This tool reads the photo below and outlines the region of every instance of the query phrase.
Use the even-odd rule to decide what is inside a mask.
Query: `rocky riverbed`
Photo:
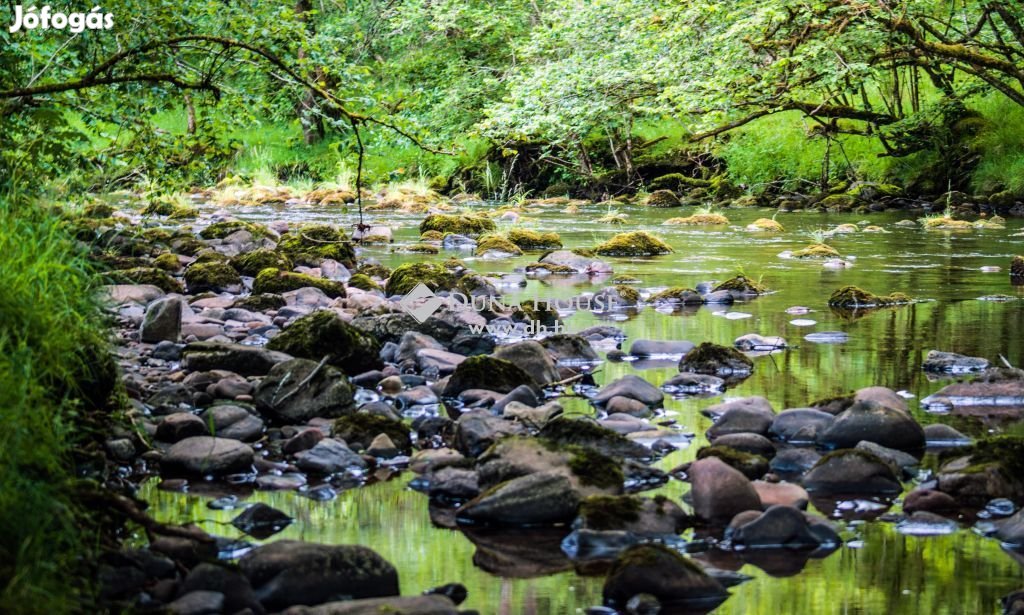
[[[1024,405],[1022,364],[1020,287],[1011,285],[1020,224],[1014,220],[949,231],[887,213],[865,220],[793,213],[774,229],[762,209],[726,210],[727,220],[677,222],[678,213],[639,205],[610,215],[601,205],[548,200],[514,208],[380,212],[352,238],[353,213],[332,204],[261,205],[222,210],[200,196],[185,228],[172,211],[144,213],[130,200],[83,227],[117,271],[109,291],[135,429],[112,432],[106,447],[161,521],[196,525],[135,535],[128,550],[105,567],[109,598],[179,612],[367,612],[386,607],[402,613],[593,612],[832,612],[843,606],[908,612],[996,612],[998,598],[1021,586],[1020,570],[999,544],[1023,545],[1020,420]],[[400,301],[422,283],[434,294],[431,313],[422,314]],[[463,309],[457,298],[494,298],[483,311]],[[908,587],[887,584],[889,575],[906,575]],[[538,324],[560,333],[537,336]]]

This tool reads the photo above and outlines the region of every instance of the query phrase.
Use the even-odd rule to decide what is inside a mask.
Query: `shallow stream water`
[[[923,411],[919,401],[946,383],[929,379],[919,368],[926,352],[935,348],[1024,366],[1024,290],[1009,284],[1008,267],[1012,255],[1024,253],[1021,220],[1009,220],[1006,230],[947,232],[893,226],[907,214],[874,214],[868,219],[889,232],[836,235],[828,241],[854,263],[850,269],[828,270],[818,261],[783,260],[778,253],[812,244],[811,231],[866,220],[864,216],[797,213],[778,215],[787,232],[773,235],[750,233],[743,226],[772,212],[729,209],[730,227],[664,227],[661,222],[684,211],[624,207],[628,224],[613,227],[594,221],[607,212],[600,206],[584,206],[579,214],[565,215],[558,206],[527,215],[526,227],[560,233],[567,248],[590,247],[622,230],[647,230],[663,238],[676,253],[648,259],[609,259],[616,273],[639,277],[641,291],[726,279],[739,270],[777,292],[746,303],[672,313],[647,307],[638,313],[599,316],[582,311],[563,319],[569,333],[597,324],[613,324],[629,335],[624,348],[637,339],[709,341],[727,345],[744,333],[784,336],[792,347],[785,352],[756,359],[754,375],[719,398],[666,399],[666,413],[695,439],[656,464],[666,470],[693,458],[711,424],[698,410],[729,398],[762,395],[779,411],[874,384],[913,394],[909,403],[920,423],[945,422],[974,436],[990,432],[1024,432],[1020,425]],[[404,471],[384,481],[342,492],[332,501],[318,502],[287,492],[255,492],[247,501],[263,501],[293,516],[297,522],[272,538],[369,545],[397,567],[404,595],[458,580],[470,590],[465,606],[486,613],[551,615],[576,612],[601,603],[602,575],[579,574],[557,547],[568,530],[469,534],[432,526],[425,496],[406,487],[413,474]],[[718,567],[738,570],[753,579],[731,589],[731,597],[714,613],[997,613],[1000,597],[1024,585],[1022,567],[993,540],[980,537],[967,525],[951,535],[917,537],[899,533],[893,523],[863,520],[864,515],[837,512],[834,503],[815,502],[821,514],[839,521],[846,544],[824,559],[746,562],[734,556],[700,554]],[[483,260],[456,253],[427,256],[393,252],[396,247],[418,241],[420,215],[374,213],[367,220],[395,227],[395,243],[361,251],[392,267],[404,261],[458,257],[482,274],[506,274],[537,260],[537,253],[506,260]],[[144,484],[142,494],[159,520],[195,521],[216,535],[240,535],[228,522],[239,512],[207,509],[207,496],[159,491],[154,480]],[[923,301],[848,318],[830,311],[825,302],[833,290],[851,283],[881,295],[898,290]],[[350,227],[356,214],[331,208],[268,206],[237,211],[238,216],[255,221],[326,222]],[[551,279],[530,281],[525,289],[502,289],[507,297],[566,298],[610,284],[610,280]],[[677,372],[673,362],[653,366],[605,362],[596,376],[599,385],[633,372],[658,385]],[[815,343],[804,336],[833,330],[849,334],[845,343]],[[675,479],[657,491],[678,500],[689,488]],[[593,412],[583,399],[570,399],[564,404],[569,412]],[[978,298],[999,293],[1018,299],[999,303]],[[784,311],[791,306],[807,306],[812,313],[795,316]],[[793,326],[793,319],[814,319],[814,326]],[[732,320],[718,311],[750,314]],[[898,500],[887,512],[899,512]]]

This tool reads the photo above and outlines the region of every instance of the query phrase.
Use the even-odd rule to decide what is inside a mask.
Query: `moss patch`
[[[676,303],[684,305],[699,305],[703,303],[703,300],[699,293],[693,289],[682,287],[672,287],[652,295],[649,299],[649,303]]]
[[[583,519],[584,528],[599,531],[610,531],[619,530],[629,524],[639,520],[643,504],[641,497],[631,495],[617,496],[596,495],[586,498],[581,502],[578,515]]]
[[[696,214],[686,217],[677,217],[666,220],[662,225],[708,226],[728,225],[730,222],[726,216],[719,214],[707,213],[705,214]]]
[[[838,258],[842,255],[834,248],[822,243],[812,244],[800,250],[793,252],[792,257],[800,259],[821,259]]]
[[[751,231],[770,232],[784,232],[785,230],[783,226],[778,222],[772,219],[764,218],[759,218],[747,226],[747,230]]]
[[[635,287],[624,285],[617,285],[613,287],[616,293],[629,305],[636,305],[640,302],[641,298],[640,292]]]
[[[902,293],[894,293],[882,296],[871,293],[855,286],[846,286],[833,292],[828,301],[828,306],[843,308],[878,307],[907,304],[913,302],[910,297]]]
[[[681,202],[675,193],[667,189],[660,189],[653,192],[646,197],[643,204],[649,207],[662,208],[677,207],[681,206]]]
[[[726,446],[711,446],[700,448],[697,454],[697,460],[711,457],[715,457],[744,474],[748,479],[755,480],[765,475],[769,470],[769,461],[762,456],[745,452]]]
[[[518,246],[501,235],[493,234],[489,234],[480,238],[475,253],[478,257],[489,251],[496,251],[516,255],[521,255],[522,251]]]
[[[115,281],[120,283],[141,284],[147,284],[155,286],[168,293],[178,293],[182,292],[182,288],[181,284],[166,272],[157,268],[138,267],[116,271],[111,274]]]
[[[222,262],[207,262],[205,263],[194,263],[187,268],[184,275],[188,291],[193,294],[209,291],[218,292],[226,290],[232,287],[239,287],[242,281],[238,273],[229,264]]]
[[[734,348],[719,345],[708,342],[703,342],[684,356],[681,360],[679,366],[680,371],[705,374],[716,374],[724,367],[731,367],[735,370],[744,368],[749,371],[753,369],[753,362],[747,357]]]
[[[442,241],[444,237],[444,233],[436,230],[428,230],[430,231],[423,232],[420,237],[421,241]]]
[[[721,290],[736,292],[751,295],[759,295],[767,293],[770,290],[762,284],[749,278],[742,273],[732,278],[721,283],[714,288],[712,292],[723,291]]]
[[[939,217],[928,217],[921,219],[922,226],[928,230],[967,230],[973,228],[971,223],[964,220],[958,220],[945,216]]]
[[[286,305],[286,301],[281,295],[268,293],[254,294],[240,299],[233,304],[232,307],[257,312],[263,312],[280,309]]]
[[[176,254],[167,252],[159,255],[154,260],[154,265],[160,269],[169,272],[176,272],[180,270],[182,266]]]
[[[563,245],[560,237],[557,233],[551,232],[542,233],[525,229],[515,228],[509,231],[507,236],[508,240],[523,250],[542,250],[559,249]]]
[[[613,256],[652,256],[666,254],[673,252],[671,248],[661,240],[643,231],[633,231],[635,232],[619,233],[607,241],[595,247],[593,251],[596,255]]]
[[[284,271],[274,268],[266,268],[259,272],[253,284],[253,294],[270,293],[279,294],[307,287],[318,288],[328,296],[333,298],[346,296],[344,285],[340,282],[319,278],[304,274]]]
[[[417,243],[406,246],[403,250],[404,252],[426,254],[438,254],[440,250],[437,246],[427,243]]]
[[[482,233],[496,230],[496,226],[494,221],[483,216],[471,215],[459,215],[433,214],[428,216],[420,225],[419,229],[421,233],[432,231],[436,231],[446,234],[452,233],[466,235],[477,235]]]
[[[344,232],[329,225],[310,225],[297,228],[286,233],[280,240],[278,244],[278,250],[297,264],[312,266],[318,266],[323,259],[331,259],[339,262],[350,268],[354,267],[355,261],[355,253],[350,241]]]
[[[532,377],[516,365],[508,361],[485,355],[479,355],[467,359],[458,365],[449,380],[444,392],[444,397],[453,398],[458,396],[461,392],[471,389],[482,389],[506,394],[521,385],[526,384],[536,391],[540,391],[540,386]]]
[[[366,450],[376,436],[383,433],[404,453],[411,452],[411,445],[410,429],[401,421],[382,416],[365,413],[358,413],[341,417],[335,421],[333,428],[332,435],[343,440],[354,450]]]
[[[584,486],[591,486],[606,489],[621,488],[625,479],[622,469],[617,461],[591,448],[570,445],[564,447],[566,451],[570,452],[569,467]]]
[[[230,259],[230,264],[242,275],[256,277],[262,269],[272,268],[284,270],[289,270],[293,267],[290,259],[284,255],[266,248],[260,248],[247,253],[238,255]]]
[[[239,231],[244,230],[249,232],[255,237],[269,236],[269,233],[264,226],[255,224],[239,220],[216,222],[206,227],[200,232],[200,236],[205,239],[221,239]]]
[[[405,263],[396,268],[390,275],[385,286],[385,294],[390,295],[405,295],[421,282],[433,291],[453,289],[457,282],[456,276],[443,266],[431,263]]]
[[[999,435],[978,440],[969,447],[956,449],[948,453],[957,457],[969,455],[972,466],[996,463],[1001,473],[1008,479],[1012,481],[1021,481],[1024,477],[1024,437],[1012,435]]]
[[[347,374],[356,374],[381,367],[382,363],[379,357],[380,345],[374,337],[345,322],[332,310],[320,310],[296,320],[267,344],[268,349],[281,351],[296,357],[318,361],[327,356],[328,363],[341,369]]]
[[[351,277],[347,283],[347,287],[360,289],[366,291],[378,291],[382,289],[374,280],[365,274],[357,273]]]

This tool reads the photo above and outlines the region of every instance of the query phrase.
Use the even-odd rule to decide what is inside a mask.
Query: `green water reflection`
[[[778,217],[788,232],[774,236],[747,233],[741,228],[765,211],[727,211],[733,223],[728,229],[684,229],[659,226],[662,220],[680,213],[627,208],[630,224],[614,228],[592,222],[604,211],[593,207],[571,216],[552,210],[530,215],[529,227],[560,232],[568,247],[590,246],[621,230],[646,229],[663,237],[677,253],[653,259],[611,259],[617,273],[641,278],[641,289],[693,285],[705,280],[724,279],[740,268],[778,292],[728,309],[752,316],[731,321],[705,306],[691,313],[662,313],[649,308],[617,320],[580,312],[565,319],[570,332],[596,324],[615,324],[635,339],[671,339],[728,344],[744,333],[785,336],[795,347],[771,358],[757,358],[754,376],[727,392],[726,398],[762,394],[779,410],[877,383],[915,395],[909,402],[920,422],[945,422],[973,434],[1019,428],[979,418],[928,414],[918,409],[918,400],[944,385],[927,379],[918,366],[932,348],[1024,364],[1024,300],[1001,303],[976,300],[983,295],[1006,294],[1024,298],[1021,290],[1010,285],[1007,270],[1010,256],[1023,252],[1020,221],[1010,221],[1007,230],[949,234],[894,227],[892,223],[906,216],[876,215],[870,219],[891,232],[836,236],[829,242],[854,261],[851,269],[827,270],[818,263],[780,259],[777,254],[811,243],[810,231],[860,219],[855,216],[792,214]],[[342,493],[335,501],[319,503],[288,493],[256,493],[249,499],[266,502],[296,517],[297,523],[275,537],[372,546],[399,569],[404,594],[459,580],[471,590],[466,606],[487,613],[570,614],[600,602],[601,577],[578,576],[556,550],[558,535],[487,543],[482,553],[460,532],[436,528],[430,523],[426,497],[407,489],[408,471],[388,481]],[[844,526],[844,538],[863,542],[859,548],[844,547],[824,560],[813,560],[797,575],[778,579],[747,563],[740,570],[754,579],[737,587],[716,613],[998,613],[998,598],[1022,585],[1021,569],[994,541],[982,539],[968,529],[947,536],[914,538],[898,534],[890,523],[873,522]],[[234,537],[238,533],[226,522],[237,513],[208,510],[202,497],[160,492],[151,481],[142,490],[159,519],[199,521],[209,531]],[[908,307],[882,310],[851,321],[829,311],[824,303],[834,289],[851,283],[879,293],[901,291],[926,301]],[[710,423],[698,411],[722,398],[666,401],[666,411],[697,439],[658,464],[666,470],[693,457]],[[536,569],[561,571],[536,578],[511,578],[483,570],[503,561],[492,549],[498,543],[523,556],[523,542],[535,544]],[[391,265],[425,257],[392,252],[394,248],[417,240],[420,216],[390,215],[386,219],[397,228],[393,246],[364,249],[363,254]],[[354,214],[329,210],[257,208],[241,214],[253,220],[289,219],[353,224]],[[601,287],[586,280],[531,281],[526,289],[506,293],[508,297],[565,298]],[[606,363],[597,378],[600,383],[634,372],[659,385],[677,371],[671,366],[640,370],[627,363]],[[505,261],[464,259],[482,273],[504,274],[535,260],[536,254]],[[821,331],[846,331],[850,340],[842,344],[812,343],[802,336]],[[687,485],[674,481],[660,491],[679,499]],[[783,310],[798,304],[814,311],[794,318]],[[789,324],[793,318],[815,319],[816,326],[799,327]],[[589,411],[580,400],[570,400],[570,410]],[[998,272],[981,272],[992,265],[1003,268]]]

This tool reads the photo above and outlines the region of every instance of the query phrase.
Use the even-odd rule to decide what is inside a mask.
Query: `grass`
[[[980,112],[989,122],[988,127],[979,134],[976,140],[976,151],[981,152],[981,159],[973,174],[971,185],[974,190],[987,193],[1009,190],[1016,195],[1024,195],[1024,149],[1020,148],[1024,140],[1024,108],[1011,102],[1004,96],[996,93],[971,101],[970,106]]]
[[[91,596],[89,584],[78,581],[82,563],[90,561],[96,538],[90,531],[89,515],[78,507],[72,496],[75,477],[72,448],[84,429],[79,422],[83,414],[95,409],[97,400],[109,401],[110,385],[117,382],[107,350],[100,310],[96,298],[97,276],[82,253],[68,238],[59,220],[37,210],[16,210],[0,202],[0,250],[5,256],[0,272],[0,446],[0,554],[0,612],[38,612],[61,613],[84,609]],[[106,384],[96,379],[107,369]]]

